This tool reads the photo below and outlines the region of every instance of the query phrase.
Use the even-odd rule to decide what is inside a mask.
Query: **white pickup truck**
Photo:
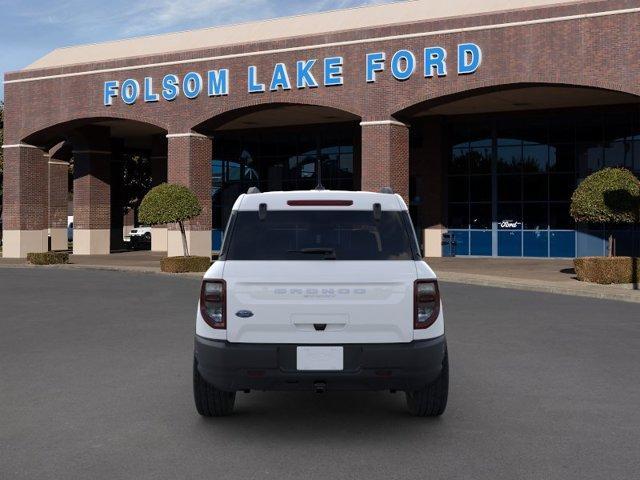
[[[205,416],[222,416],[232,412],[237,391],[264,390],[295,390],[323,392],[327,390],[385,390],[406,392],[408,411],[417,416],[438,416],[445,411],[448,393],[448,358],[441,301],[436,276],[422,258],[406,205],[401,197],[385,189],[383,193],[316,190],[244,194],[238,198],[233,208],[219,258],[204,276],[197,315],[193,374],[195,403],[198,412]]]

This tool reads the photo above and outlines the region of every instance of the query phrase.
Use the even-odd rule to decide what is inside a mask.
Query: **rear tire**
[[[236,396],[236,392],[227,392],[219,390],[204,380],[198,371],[197,362],[194,357],[193,370],[193,387],[195,404],[198,413],[205,417],[219,417],[228,415],[232,413],[234,409],[235,400]]]
[[[448,356],[448,352],[445,350],[441,373],[435,381],[422,390],[406,392],[407,408],[412,415],[420,417],[433,417],[442,415],[446,409],[448,397],[449,373]]]

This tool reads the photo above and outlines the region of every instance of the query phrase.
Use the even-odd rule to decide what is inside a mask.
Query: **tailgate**
[[[229,342],[250,343],[333,344],[356,343],[399,343],[413,341],[413,287],[417,276],[414,261],[226,261],[224,271],[224,278],[227,283],[227,338]]]

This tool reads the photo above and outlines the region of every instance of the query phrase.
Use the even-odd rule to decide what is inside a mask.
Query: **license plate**
[[[343,347],[297,347],[297,369],[303,371],[340,371],[344,369],[344,356]]]

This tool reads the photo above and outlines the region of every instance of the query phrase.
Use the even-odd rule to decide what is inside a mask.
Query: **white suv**
[[[203,416],[222,416],[232,412],[237,391],[264,390],[297,390],[323,392],[327,390],[398,390],[406,392],[408,410],[416,416],[438,416],[445,411],[448,392],[448,359],[440,295],[435,274],[422,259],[406,205],[400,196],[390,193],[315,190],[311,191],[252,193],[241,195],[234,205],[219,258],[204,276],[197,315],[193,377],[196,409]]]

